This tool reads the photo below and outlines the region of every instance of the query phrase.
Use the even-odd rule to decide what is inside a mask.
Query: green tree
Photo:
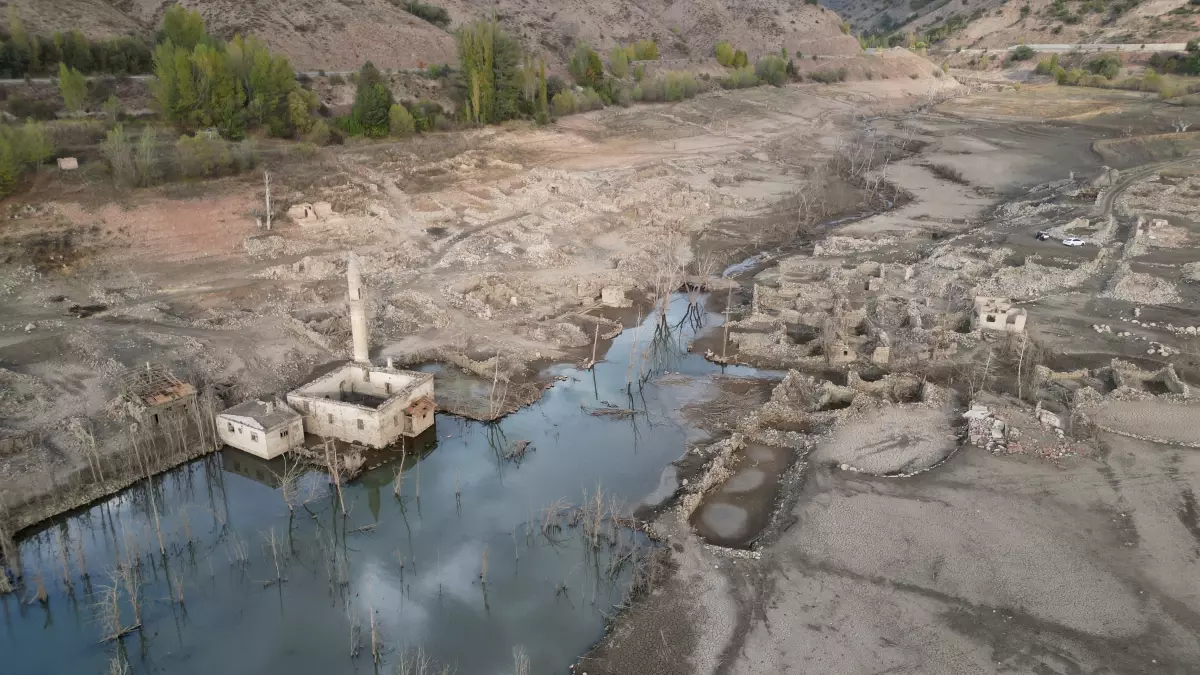
[[[247,104],[247,114],[250,121],[259,126],[265,126],[273,136],[289,136],[294,132],[290,120],[290,94],[299,89],[294,71],[286,57],[279,55],[272,55],[262,41],[254,37],[244,38],[237,34],[226,47],[229,64],[243,91]]]
[[[715,48],[715,55],[718,61],[722,66],[729,67],[733,65],[735,51],[733,45],[725,40],[717,44]]]
[[[596,87],[603,78],[603,66],[599,55],[587,45],[578,45],[572,55],[568,63],[568,70],[575,82],[582,87]]]
[[[615,78],[622,79],[628,76],[629,72],[629,62],[627,54],[623,47],[617,46],[610,52],[609,65],[610,71]]]
[[[307,134],[311,129],[314,123],[312,113],[317,107],[316,94],[298,87],[292,90],[287,96],[288,119],[296,134]]]
[[[391,106],[389,113],[389,129],[392,136],[405,136],[413,133],[415,129],[415,125],[413,117],[409,111],[402,104],[395,104]]]
[[[44,123],[27,120],[20,130],[20,141],[18,147],[19,161],[36,169],[51,158],[54,154],[54,146],[53,141]]]
[[[177,46],[190,51],[208,39],[208,35],[203,17],[196,11],[188,10],[180,5],[174,4],[168,7],[163,17],[162,28],[160,34],[160,42],[170,42]]]
[[[522,57],[520,46],[513,38],[500,28],[496,19],[486,21],[477,21],[461,27],[456,35],[459,60],[459,71],[455,83],[455,95],[463,104],[464,114],[469,121],[482,124],[498,122],[518,116],[520,109],[520,68]]]
[[[21,77],[29,72],[32,60],[36,58],[36,43],[33,43],[20,18],[18,10],[15,4],[8,4],[9,43],[5,46],[11,51],[11,60],[10,75],[14,77]]]
[[[86,101],[87,89],[86,78],[77,70],[73,68],[68,68],[66,64],[59,62],[58,85],[67,110],[76,114],[82,111]]]
[[[119,121],[122,111],[122,105],[120,101],[114,94],[109,96],[103,105],[103,109],[105,117],[109,124],[114,124]]]
[[[162,174],[158,133],[154,127],[148,126],[142,132],[134,157],[134,173],[138,185],[143,186],[153,185],[159,181]]]
[[[136,175],[131,144],[122,124],[117,124],[107,134],[106,139],[101,146],[101,152],[108,164],[115,181],[121,186],[130,187],[135,184]]]
[[[382,138],[389,134],[389,113],[394,100],[391,91],[383,82],[382,76],[372,63],[367,62],[359,72],[356,84],[357,88],[347,131],[352,135],[363,135],[375,138]]]

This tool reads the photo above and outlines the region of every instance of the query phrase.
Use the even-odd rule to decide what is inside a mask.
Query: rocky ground
[[[691,453],[680,465],[703,464],[654,522],[679,566],[671,580],[617,621],[607,639],[576,667],[590,673],[690,673],[867,672],[966,673],[1194,672],[1200,591],[1188,573],[1199,539],[1193,496],[1200,482],[1192,453],[1198,428],[1192,360],[1196,346],[1181,318],[1197,306],[1190,296],[1154,293],[1149,282],[1114,292],[1133,270],[1190,294],[1167,250],[1149,245],[1154,213],[1165,217],[1173,242],[1189,242],[1198,225],[1184,215],[1190,162],[1165,159],[1113,171],[1097,164],[1088,149],[1122,118],[1118,111],[1086,123],[1039,119],[1016,109],[1021,96],[1011,92],[957,100],[899,123],[927,146],[892,175],[916,199],[899,209],[840,226],[836,234],[799,253],[784,251],[755,274],[740,318],[731,324],[727,360],[793,369],[765,403],[748,399],[741,416],[729,413],[725,398],[714,400],[723,419],[739,419],[732,437]],[[772,466],[756,450],[759,442],[790,449],[798,461],[768,494],[775,513],[757,533],[731,546],[723,536],[731,518],[729,489]],[[1023,334],[980,331],[971,322],[975,295],[1005,292],[1028,315]],[[1061,246],[1064,235],[1089,238],[1083,250]],[[704,514],[713,504],[721,507],[716,528]],[[1130,331],[1101,323],[1116,315]],[[754,511],[742,503],[744,521],[754,522]],[[1032,236],[1039,229],[1053,233],[1044,243]]]

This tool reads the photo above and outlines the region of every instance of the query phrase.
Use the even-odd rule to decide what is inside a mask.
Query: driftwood
[[[602,401],[600,406],[590,408],[581,404],[581,407],[590,414],[594,416],[615,418],[622,419],[635,415],[638,411],[617,406],[607,401]]]
[[[531,441],[525,440],[518,440],[510,444],[502,457],[508,461],[519,461],[524,458],[526,453],[535,449],[532,445]]]

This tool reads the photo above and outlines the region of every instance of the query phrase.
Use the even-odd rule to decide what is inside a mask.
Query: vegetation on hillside
[[[289,97],[310,97],[311,93],[302,90],[286,57],[272,54],[259,39],[237,35],[227,44],[209,35],[199,14],[176,5],[166,11],[162,40],[154,52],[154,78],[152,92],[159,109],[165,119],[184,132],[213,128],[226,138],[237,140],[245,137],[248,129],[261,128],[276,137],[291,137],[312,125],[307,112],[316,105],[290,105]]]
[[[29,76],[40,77],[57,73],[61,63],[84,74],[105,74],[120,75],[149,73],[152,65],[151,46],[138,39],[125,37],[102,41],[90,41],[78,30],[46,36],[32,35],[23,25],[16,6],[10,4],[8,8],[8,34],[0,39],[0,76],[17,79]]]
[[[403,9],[420,18],[439,27],[444,28],[448,27],[451,21],[449,13],[442,7],[430,4],[423,3],[416,0],[391,0],[392,4]]]

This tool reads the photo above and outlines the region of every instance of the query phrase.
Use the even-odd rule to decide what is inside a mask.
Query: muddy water
[[[751,443],[745,449],[738,464],[733,469],[733,474],[715,491],[707,496],[692,516],[692,523],[698,534],[710,543],[728,547],[745,548],[755,541],[768,524],[778,495],[782,477],[794,461],[793,450]]]
[[[716,315],[688,321],[686,299],[679,296],[669,307],[670,336],[646,328],[621,334],[594,373],[561,366],[552,370],[565,378],[534,405],[490,426],[439,415],[435,430],[409,448],[399,500],[393,492],[399,457],[368,472],[344,489],[345,517],[325,475],[311,472],[300,479],[294,512],[285,504],[276,474],[284,467],[229,450],[189,464],[51,525],[19,542],[25,581],[18,593],[0,597],[0,646],[6,674],[105,673],[112,658],[125,660],[133,673],[311,673],[391,671],[414,648],[461,674],[513,672],[513,647],[524,647],[534,672],[559,672],[602,635],[604,619],[627,594],[635,552],[647,544],[640,534],[605,523],[598,548],[566,511],[544,532],[545,513],[550,504],[579,505],[599,490],[629,511],[648,495],[673,491],[666,468],[696,436],[677,415],[680,405],[703,395],[714,366],[685,350],[697,331],[720,321]],[[683,373],[668,385],[651,382],[627,395],[628,374],[650,371]],[[119,640],[103,641],[113,622],[104,618],[115,594],[121,628],[141,625]],[[606,402],[638,411],[626,420],[592,415],[580,406],[594,407]],[[532,441],[532,449],[519,464],[501,458],[505,449],[516,440]],[[133,570],[133,585],[116,579],[121,568]],[[372,623],[380,664],[372,664]],[[725,371],[754,376],[747,367]],[[37,601],[39,587],[45,589],[46,603]],[[159,529],[166,555],[159,552]]]

